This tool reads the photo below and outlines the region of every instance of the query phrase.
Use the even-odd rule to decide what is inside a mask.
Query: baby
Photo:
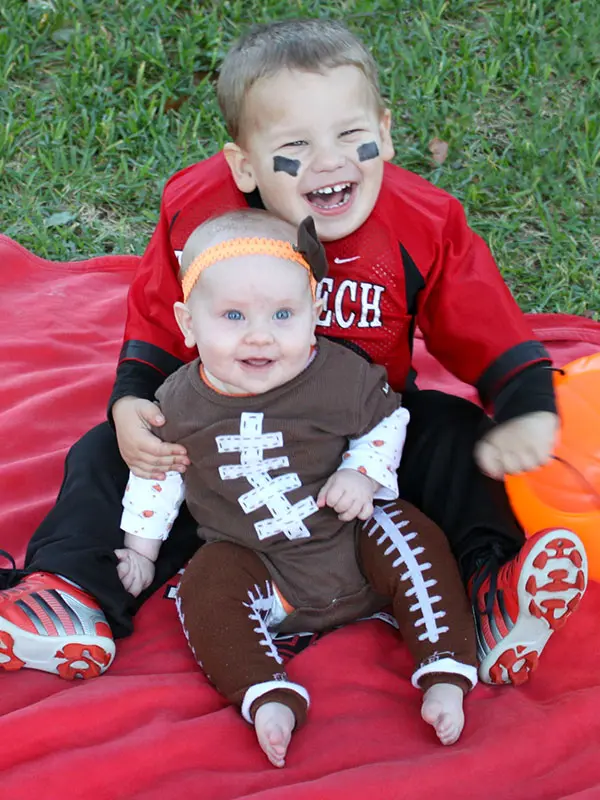
[[[288,679],[273,639],[275,632],[324,631],[390,606],[415,663],[412,684],[424,691],[422,714],[444,745],[457,741],[464,725],[463,697],[478,681],[472,615],[445,534],[419,511],[398,499],[397,473],[409,417],[398,395],[389,388],[384,370],[342,346],[314,334],[321,305],[315,298],[316,283],[326,274],[327,261],[310,217],[296,229],[263,210],[233,212],[205,222],[190,236],[183,252],[181,277],[184,301],[175,303],[175,315],[188,347],[197,346],[200,357],[176,371],[156,393],[167,423],[154,431],[167,441],[184,444],[191,462],[184,476],[173,470],[161,482],[131,475],[124,498],[125,548],[117,550],[119,575],[126,589],[136,596],[152,582],[156,557],[184,498],[206,543],[186,567],[178,593],[178,610],[193,654],[211,681],[255,727],[258,741],[272,764],[282,768],[293,730],[304,722],[310,702],[307,688]]]

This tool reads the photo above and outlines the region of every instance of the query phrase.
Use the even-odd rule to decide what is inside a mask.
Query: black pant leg
[[[512,512],[503,482],[490,479],[481,473],[473,457],[474,445],[493,424],[483,410],[469,401],[437,391],[426,390],[406,393],[402,399],[411,416],[399,474],[400,495],[416,506],[441,527],[447,536],[464,580],[468,580],[480,562],[493,554],[502,562],[511,559],[522,546],[524,535]]]
[[[124,535],[120,528],[121,502],[129,472],[120,455],[115,434],[107,422],[90,430],[70,450],[66,459],[64,479],[56,502],[31,539],[26,554],[25,567],[27,572],[43,571],[59,574],[75,582],[95,597],[106,615],[115,636],[126,636],[133,628],[132,617],[144,601],[188,561],[200,544],[196,532],[196,524],[184,505],[167,541],[163,543],[156,565],[156,574],[152,584],[139,598],[133,598],[123,587],[116,572],[117,560],[113,550],[123,546]]]

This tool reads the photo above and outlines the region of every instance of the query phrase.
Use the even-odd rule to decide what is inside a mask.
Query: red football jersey
[[[450,371],[464,382],[477,386],[487,403],[507,379],[533,363],[549,360],[510,293],[484,241],[468,227],[463,208],[455,198],[412,173],[387,163],[379,199],[369,219],[352,235],[326,244],[330,271],[319,287],[324,304],[317,332],[354,343],[374,361],[386,367],[394,390],[403,391],[411,366],[411,346],[415,323],[420,327],[430,352]],[[179,360],[187,362],[197,355],[185,346],[173,314],[173,303],[181,298],[178,256],[191,232],[207,218],[248,205],[248,198],[237,189],[221,152],[174,175],[166,185],[162,199],[159,222],[143,256],[129,292],[127,321],[121,361],[140,361],[168,374]]]

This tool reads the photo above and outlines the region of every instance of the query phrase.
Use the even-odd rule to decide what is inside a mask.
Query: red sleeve
[[[186,348],[174,317],[173,304],[182,297],[178,276],[179,265],[174,251],[183,249],[184,243],[195,228],[210,217],[238,208],[244,208],[253,202],[252,197],[243,195],[236,187],[222,152],[175,173],[166,183],[161,200],[159,221],[139,265],[129,292],[124,344],[120,362],[128,361],[151,365],[165,375],[169,375],[184,362],[188,362],[197,356],[195,349]]]
[[[167,374],[173,370],[156,363],[156,348],[180,361],[189,362],[195,355],[194,350],[186,347],[174,317],[173,306],[175,302],[182,299],[181,289],[178,277],[179,266],[169,235],[169,227],[172,222],[168,217],[165,198],[170,182],[179,176],[175,175],[166,185],[161,200],[159,221],[141,260],[129,290],[127,306],[127,316],[121,361],[131,359],[151,364]],[[151,345],[147,357],[135,343]]]
[[[486,244],[468,227],[462,205],[450,197],[447,217],[441,237],[436,246],[435,259],[418,302],[418,321],[428,349],[447,369],[463,381],[477,387],[484,402],[492,400],[501,385],[523,369],[533,364],[550,361],[542,345],[534,339],[532,331],[504,281]]]

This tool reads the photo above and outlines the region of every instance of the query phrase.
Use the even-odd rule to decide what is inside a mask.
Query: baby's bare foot
[[[254,717],[254,724],[259,744],[272,764],[277,767],[283,767],[285,763],[285,758],[295,724],[295,715],[289,707],[279,702],[269,702],[259,707]]]
[[[459,738],[464,726],[463,697],[463,692],[461,688],[452,684],[435,684],[425,692],[421,711],[422,718],[428,723],[433,726],[442,744],[447,745],[455,743]]]

